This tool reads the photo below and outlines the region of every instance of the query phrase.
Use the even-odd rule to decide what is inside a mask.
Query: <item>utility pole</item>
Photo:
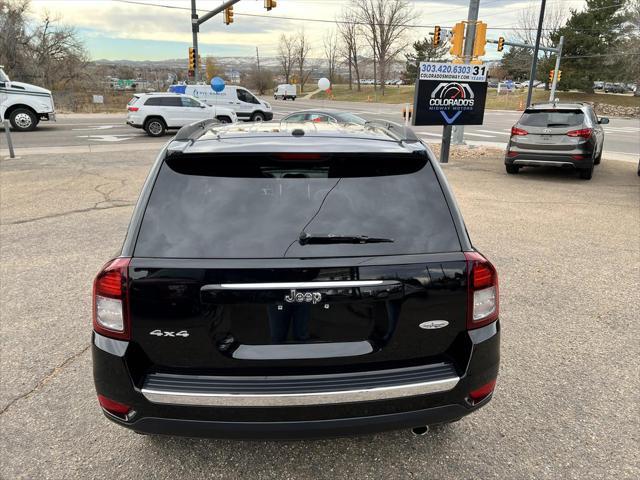
[[[478,19],[480,0],[470,0],[468,14],[464,46],[463,50],[464,60],[466,64],[470,63],[473,57],[474,44],[476,29],[476,23]],[[453,141],[455,145],[464,145],[464,126],[460,125],[452,127],[448,125],[444,127],[443,134],[443,151],[446,142],[447,144],[447,161],[448,159],[448,150],[451,139],[451,129],[454,132]]]
[[[532,95],[533,91],[533,84],[536,77],[536,73],[538,57],[540,46],[541,35],[545,12],[546,0],[541,0],[541,4],[539,22],[538,24],[536,38],[531,67],[529,83],[528,88],[527,99],[526,103],[525,108],[528,108],[531,104]]]
[[[552,102],[555,100],[555,96],[557,85],[558,78],[560,70],[560,65],[564,40],[564,36],[561,36],[558,43],[557,48],[557,52],[554,73],[550,94],[549,101]]]
[[[256,46],[257,69],[258,75],[258,79],[257,77],[258,83],[258,90],[260,94],[263,94],[262,84],[262,80],[260,66],[260,60],[258,46]]]

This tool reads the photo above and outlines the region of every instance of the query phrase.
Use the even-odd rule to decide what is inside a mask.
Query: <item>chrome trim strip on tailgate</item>
[[[163,404],[212,406],[221,407],[253,407],[302,406],[384,400],[448,391],[454,388],[460,379],[457,375],[449,378],[410,384],[327,392],[310,393],[264,394],[205,393],[166,391],[142,388],[142,393],[149,402]]]
[[[574,164],[570,162],[563,161],[543,160],[534,160],[518,159],[513,161],[514,164],[519,165],[528,166],[526,165],[533,166],[552,166],[556,167],[569,166],[574,166]]]
[[[351,280],[347,281],[323,281],[301,282],[277,282],[255,283],[232,283],[204,285],[200,291],[225,290],[267,290],[290,289],[347,288],[365,287],[387,285],[397,285],[402,283],[394,280]]]

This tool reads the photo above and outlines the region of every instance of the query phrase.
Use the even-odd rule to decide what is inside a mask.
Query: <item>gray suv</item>
[[[608,117],[598,119],[591,105],[580,103],[547,103],[533,105],[524,111],[523,115],[513,127],[505,156],[506,173],[516,174],[522,166],[548,166],[577,169],[582,179],[592,179],[594,165],[600,164],[604,141],[604,131],[601,125],[609,123]]]

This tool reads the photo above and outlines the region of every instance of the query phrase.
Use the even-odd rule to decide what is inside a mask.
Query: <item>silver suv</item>
[[[522,166],[536,167],[545,166],[568,168],[578,170],[581,178],[591,180],[594,166],[600,164],[604,141],[604,131],[601,125],[609,123],[608,117],[598,119],[591,105],[580,103],[547,103],[534,105],[524,111],[523,115],[513,127],[505,156],[506,173],[517,174]]]

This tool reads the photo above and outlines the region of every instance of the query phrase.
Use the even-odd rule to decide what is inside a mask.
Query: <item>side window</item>
[[[248,92],[244,90],[240,89],[238,89],[236,90],[238,99],[243,102],[247,102],[250,103],[249,96]]]
[[[286,119],[287,122],[303,122],[305,119],[305,114],[299,113],[301,114],[295,114],[291,115],[288,117]]]
[[[199,108],[201,105],[199,102],[191,98],[187,97],[181,97],[183,107],[195,107]]]
[[[163,97],[159,100],[161,100],[161,105],[167,107],[180,107],[182,106],[182,102],[180,97],[176,96],[174,97]]]
[[[308,114],[308,116],[307,120],[310,121],[317,123],[335,123],[334,119],[326,115],[316,114]]]
[[[259,104],[259,101],[249,92],[245,90],[239,89],[237,89],[237,95],[239,100],[248,103]]]
[[[161,101],[162,99],[157,97],[153,97],[148,99],[147,99],[145,103],[145,106],[158,106],[162,105]]]

